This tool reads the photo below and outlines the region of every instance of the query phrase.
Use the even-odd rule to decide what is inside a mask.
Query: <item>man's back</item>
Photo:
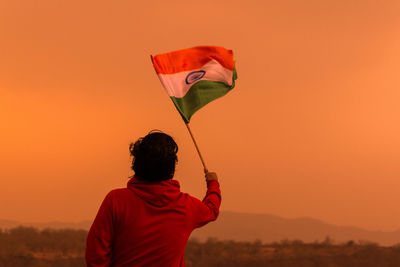
[[[185,266],[184,259],[184,250],[188,239],[193,229],[201,226],[217,218],[221,201],[221,197],[218,180],[211,180],[207,182],[207,192],[203,202],[187,194],[180,192],[179,182],[171,179],[158,182],[150,182],[134,177],[128,183],[127,188],[113,190],[107,195],[102,204],[88,235],[87,241],[86,258],[88,266]]]

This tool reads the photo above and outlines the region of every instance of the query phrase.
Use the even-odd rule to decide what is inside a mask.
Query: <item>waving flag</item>
[[[185,122],[189,123],[192,116],[196,111],[210,102],[224,95],[234,87],[237,77],[232,50],[228,50],[222,47],[210,46],[200,46],[152,56],[152,62],[160,80]]]

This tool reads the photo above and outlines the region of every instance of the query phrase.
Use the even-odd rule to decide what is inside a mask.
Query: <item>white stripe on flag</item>
[[[170,97],[172,96],[180,98],[186,95],[192,85],[201,80],[208,80],[218,82],[222,82],[231,86],[232,84],[232,78],[233,72],[230,70],[223,67],[220,63],[215,60],[212,60],[207,63],[201,68],[188,71],[180,72],[172,74],[158,74],[160,80],[167,92]],[[205,71],[204,77],[191,83],[189,78],[189,84],[187,83],[187,79],[189,74],[200,70]]]

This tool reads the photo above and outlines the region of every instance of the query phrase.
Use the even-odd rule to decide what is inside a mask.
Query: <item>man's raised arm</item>
[[[219,214],[219,209],[221,202],[221,193],[219,185],[218,178],[215,172],[208,172],[208,170],[205,174],[207,185],[207,191],[205,196],[202,202],[198,201],[197,206],[195,217],[195,221],[194,228],[200,227],[208,223],[208,222],[216,220]]]

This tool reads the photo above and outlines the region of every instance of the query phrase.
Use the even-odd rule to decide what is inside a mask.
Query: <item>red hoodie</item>
[[[221,201],[221,195],[218,181],[207,181],[207,192],[202,202],[196,198],[180,191],[180,186],[177,180],[168,180],[160,182],[147,182],[135,177],[128,182],[127,188],[112,190],[105,198],[87,236],[86,259],[87,266],[95,267],[106,266],[185,266],[184,257],[184,252],[186,244],[191,232],[196,228],[200,227],[217,218]]]

